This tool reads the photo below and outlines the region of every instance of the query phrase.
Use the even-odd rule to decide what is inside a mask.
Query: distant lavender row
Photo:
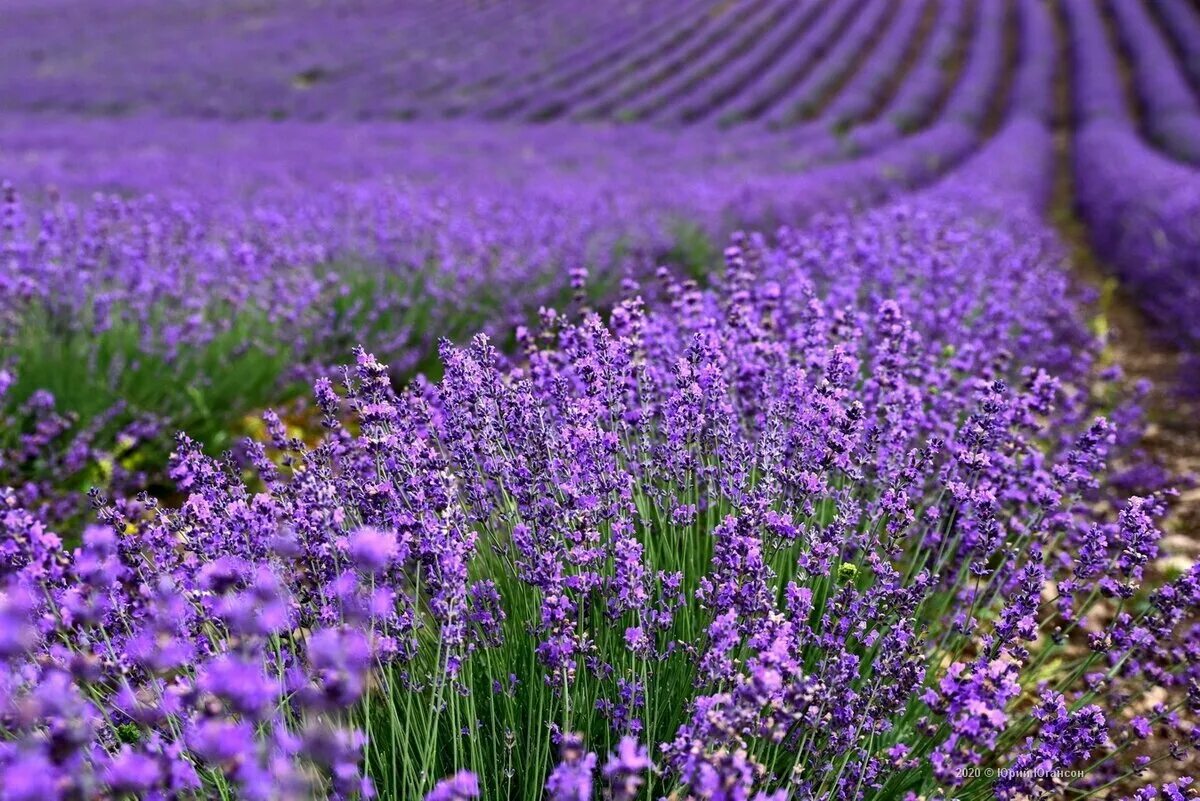
[[[350,4],[250,5],[227,0],[211,3],[188,0],[167,7],[145,0],[119,0],[99,6],[76,0],[36,3],[21,1],[5,7],[5,29],[14,34],[11,46],[0,49],[0,99],[7,110],[49,110],[94,113],[160,112],[221,117],[394,118],[471,109],[506,86],[540,81],[548,71],[568,69],[596,38],[627,35],[662,14],[659,3],[572,3],[569,14],[529,0],[512,3],[432,2],[425,0],[402,4],[365,0]]]
[[[1052,123],[1055,109],[1054,83],[1058,50],[1058,44],[1052,10],[1040,0],[1019,0],[1019,62],[1014,79],[1012,90],[1011,107],[1015,112],[1033,115],[1047,124]]]
[[[796,6],[794,0],[770,0],[757,8],[750,10],[728,25],[724,36],[690,60],[682,64],[650,89],[619,105],[616,111],[616,117],[623,120],[674,119],[686,104],[692,91],[703,90],[709,78],[720,74],[727,68],[727,64],[790,17]]]
[[[895,21],[882,32],[880,41],[867,56],[859,68],[820,114],[822,118],[831,122],[834,127],[841,127],[861,120],[874,113],[886,96],[886,91],[903,68],[904,60],[921,42],[917,37],[923,17],[929,14],[935,4],[934,0],[925,2],[902,3],[897,10]]]
[[[500,117],[515,114],[539,119],[555,115],[598,92],[623,71],[651,61],[662,49],[686,38],[691,30],[705,23],[704,11],[710,0],[694,0],[673,6],[663,18],[644,21],[640,30],[628,34],[606,32],[600,35],[582,57],[575,53],[571,68],[550,71],[534,80],[518,84],[500,93],[482,106],[481,111],[485,117]],[[657,4],[665,10],[668,4]]]
[[[802,129],[795,134],[800,144],[791,160],[806,165],[831,159],[848,152],[860,160],[869,161],[873,154],[895,147],[894,142],[904,142],[905,124],[926,123],[938,100],[938,94],[923,86],[919,92],[905,93],[905,87],[915,87],[917,78],[935,70],[939,77],[937,85],[946,92],[945,102],[932,126],[959,144],[946,150],[943,163],[952,163],[968,152],[967,137],[977,136],[995,104],[996,93],[1003,74],[1004,21],[1007,8],[1004,4],[987,4],[982,7],[966,49],[966,62],[953,84],[945,78],[945,60],[957,45],[958,24],[949,24],[939,29],[946,33],[930,47],[917,70],[907,77],[889,107],[874,122],[849,129],[844,136],[829,130]],[[945,8],[952,13],[965,7],[960,4],[950,4]],[[952,16],[947,22],[958,23]]]
[[[1084,127],[1076,137],[1077,200],[1098,250],[1158,325],[1163,335],[1190,351],[1200,343],[1200,261],[1200,174],[1146,147],[1127,127],[1100,120]]]
[[[1111,264],[1139,302],[1158,323],[1163,335],[1190,349],[1200,342],[1200,320],[1194,312],[1200,302],[1200,173],[1157,152],[1141,140],[1123,97],[1115,58],[1096,5],[1086,0],[1068,2],[1077,111],[1080,126],[1075,138],[1075,162],[1076,200],[1100,255]]]
[[[1083,125],[1100,120],[1110,120],[1121,125],[1132,126],[1132,116],[1124,95],[1118,56],[1111,44],[1098,4],[1084,0],[1068,0],[1063,4],[1066,14],[1072,66],[1073,106],[1077,123]]]
[[[1163,26],[1176,45],[1182,52],[1182,62],[1185,72],[1190,76],[1193,86],[1200,90],[1200,11],[1188,0],[1153,0],[1153,4],[1163,22]]]
[[[674,38],[605,82],[591,98],[571,110],[571,116],[576,119],[589,119],[619,115],[625,104],[671,80],[673,76],[705,58],[710,51],[721,46],[731,36],[736,34],[738,26],[756,10],[761,10],[768,5],[767,0],[749,0],[745,4],[717,5],[708,13],[700,15],[698,24],[687,29],[683,37]]]
[[[779,96],[769,112],[762,119],[768,125],[781,126],[811,115],[824,95],[838,84],[856,65],[856,61],[880,31],[894,25],[893,13],[896,7],[885,0],[868,0],[858,11],[854,19],[831,45],[811,71]]]
[[[891,87],[904,57],[914,45],[912,38],[917,32],[921,17],[930,10],[929,4],[911,3],[900,6],[893,25],[887,27],[880,42],[867,56],[861,67],[840,89],[815,118],[789,131],[787,137],[797,145],[790,161],[813,162],[836,158],[843,155],[842,143],[845,132],[877,112],[877,103],[885,98],[885,90]],[[738,132],[738,139],[746,139],[746,133]]]
[[[974,34],[960,78],[951,90],[942,113],[943,118],[960,121],[975,127],[981,126],[993,107],[1005,70],[1005,44],[1004,35],[1009,9],[1008,3],[981,3],[977,10],[977,17],[974,23]]]
[[[1152,137],[1174,156],[1200,164],[1200,101],[1178,66],[1175,56],[1145,7],[1141,3],[1110,2],[1120,39],[1130,56],[1133,77],[1138,97],[1145,111],[1146,124]]]
[[[817,64],[822,56],[834,44],[836,32],[849,23],[857,9],[856,4],[845,0],[832,0],[823,7],[820,17],[776,60],[758,71],[753,80],[742,88],[739,93],[714,110],[720,120],[731,122],[758,118],[763,112],[772,107],[793,82],[799,79]]]
[[[6,10],[8,29],[19,32],[18,45],[0,52],[0,98],[8,110],[123,114],[164,113],[190,116],[357,119],[436,118],[447,116],[545,118],[650,118],[677,123],[710,119],[757,118],[770,111],[775,122],[786,122],[850,74],[878,38],[904,39],[891,29],[912,16],[890,0],[879,0],[864,7],[842,0],[829,3],[752,0],[724,3],[702,0],[686,3],[576,3],[551,8],[525,0],[517,4],[431,3],[394,4],[364,0],[344,9],[319,3],[301,8],[244,7],[231,0],[208,4],[185,0],[168,13],[144,0],[119,0],[100,9],[76,0],[58,0],[50,5],[21,2]]]
[[[167,113],[190,116],[386,119],[458,116],[521,119],[648,119],[672,125],[765,119],[775,125],[800,123],[827,101],[835,125],[872,117],[882,101],[909,128],[943,95],[940,73],[960,24],[969,22],[978,30],[1003,28],[1009,8],[1019,11],[1021,46],[1053,35],[1046,3],[941,1],[929,37],[910,43],[925,5],[920,2],[738,0],[733,3],[574,2],[549,8],[529,0],[508,4],[357,1],[351,10],[318,3],[295,8],[244,7],[230,0],[209,4],[186,0],[167,13],[146,0],[122,0],[99,7],[77,0],[56,0],[51,5],[21,1],[6,9],[8,29],[19,33],[15,45],[0,52],[0,99],[7,110],[75,111],[90,114]],[[1112,3],[1119,32],[1132,57],[1133,75],[1155,136],[1179,155],[1195,159],[1196,122],[1185,75],[1200,89],[1200,12],[1184,0],[1152,0],[1153,14],[1140,2]],[[1018,73],[1014,91],[1046,115],[1051,88]],[[875,127],[862,136],[868,141],[886,133]],[[996,90],[997,84],[978,84],[979,91]]]
[[[743,88],[752,84],[760,73],[793,46],[799,47],[798,40],[810,27],[816,24],[826,9],[825,5],[814,2],[792,3],[789,17],[773,27],[739,55],[733,59],[717,74],[712,76],[688,95],[677,102],[678,109],[675,119],[681,122],[696,122],[711,121],[725,104],[737,97]]]
[[[869,153],[903,138],[905,132],[928,123],[936,112],[939,98],[947,92],[951,83],[946,68],[946,62],[957,47],[965,31],[968,20],[966,4],[961,2],[940,3],[930,39],[918,53],[917,60],[885,105],[871,120],[850,128],[844,135],[826,128],[803,127],[798,131],[799,143],[791,158],[791,162],[806,165],[855,154]]]

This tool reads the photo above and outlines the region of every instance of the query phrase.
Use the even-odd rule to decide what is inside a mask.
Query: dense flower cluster
[[[1087,335],[1034,226],[983,224],[933,200],[782,232],[776,245],[738,235],[726,252],[726,272],[711,293],[664,275],[649,312],[638,298],[572,318],[544,311],[539,325],[517,332],[519,357],[505,359],[482,334],[466,348],[442,345],[443,379],[394,392],[385,366],[362,350],[342,381],[315,384],[327,434],[308,447],[269,414],[269,442],[249,445],[250,476],[181,436],[170,465],[183,504],[166,510],[145,497],[108,506],[71,553],[10,495],[4,517],[3,687],[12,737],[0,749],[4,785],[35,798],[86,794],[474,798],[478,797],[780,799],[960,796],[988,790],[1013,799],[1052,791],[1071,769],[1082,793],[1169,757],[1143,757],[1137,744],[1152,731],[1166,733],[1180,759],[1189,748],[1200,669],[1191,621],[1200,602],[1200,572],[1151,592],[1141,584],[1158,551],[1158,497],[1133,498],[1106,516],[1105,464],[1126,437],[1091,406]],[[976,767],[1007,768],[999,782],[984,781]]]

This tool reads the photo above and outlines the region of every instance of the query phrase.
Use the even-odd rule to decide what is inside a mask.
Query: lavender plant
[[[726,273],[712,292],[662,276],[661,300],[648,309],[633,295],[606,315],[543,312],[540,325],[518,331],[519,356],[504,358],[483,335],[466,347],[442,345],[443,379],[394,391],[385,366],[362,350],[341,381],[315,383],[327,435],[308,448],[268,414],[269,443],[250,446],[250,474],[179,438],[170,473],[185,499],[177,510],[144,499],[108,503],[73,554],[6,495],[0,652],[7,737],[0,746],[0,784],[13,796],[277,797],[725,799],[1092,797],[1186,756],[1197,705],[1196,569],[1157,589],[1146,577],[1158,550],[1159,497],[1113,499],[1105,472],[1126,436],[1096,411],[1085,385],[1095,379],[1086,346],[1048,373],[1065,331],[1087,337],[1051,267],[1018,228],[979,226],[934,202],[781,236],[779,247],[738,236],[726,253]],[[1174,743],[1167,754],[1141,748],[1148,736]],[[1168,798],[1186,792],[1186,778],[1164,786]]]

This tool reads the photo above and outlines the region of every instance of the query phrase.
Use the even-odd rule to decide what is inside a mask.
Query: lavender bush
[[[386,367],[362,350],[342,381],[315,384],[327,434],[311,448],[268,415],[269,443],[250,447],[251,475],[179,438],[170,471],[185,501],[173,510],[144,498],[108,504],[72,554],[10,495],[5,496],[1,670],[9,735],[0,748],[0,783],[13,798],[103,795],[190,797],[596,798],[755,799],[1088,795],[1187,754],[1198,669],[1192,620],[1200,594],[1195,570],[1156,590],[1143,582],[1157,552],[1159,498],[1115,499],[1106,487],[1106,462],[1122,448],[1127,410],[1096,418],[1089,348],[1061,344],[1087,335],[1039,241],[1019,226],[980,225],[933,200],[781,234],[778,245],[738,236],[726,253],[726,274],[711,293],[663,276],[662,304],[647,311],[637,298],[571,320],[546,310],[539,326],[519,332],[520,357],[505,360],[482,335],[465,348],[443,345],[444,378],[393,392]],[[1139,744],[1153,733],[1175,743],[1169,753],[1146,753]]]

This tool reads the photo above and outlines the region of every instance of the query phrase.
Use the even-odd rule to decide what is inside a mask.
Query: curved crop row
[[[686,37],[693,28],[701,24],[712,0],[694,0],[688,3],[659,6],[661,17],[634,20],[634,30],[624,34],[618,31],[606,32],[590,44],[586,55],[572,53],[559,68],[550,70],[538,81],[513,81],[513,88],[488,101],[479,112],[482,116],[502,118],[521,113],[540,119],[552,116],[571,104],[569,98],[585,91],[587,86],[603,86],[618,70],[625,69],[658,52],[671,43]]]
[[[941,116],[949,120],[960,121],[977,128],[981,126],[993,104],[1002,80],[1005,67],[1005,24],[1009,11],[1009,3],[982,3],[975,21],[975,34],[958,82],[953,86],[941,111]]]
[[[1133,126],[1132,117],[1123,91],[1118,58],[1110,44],[1108,35],[1097,5],[1086,1],[1068,0],[1064,5],[1068,22],[1073,69],[1072,73],[1073,105],[1077,122],[1081,125],[1107,119],[1121,126]]]
[[[174,17],[149,7],[145,0],[118,0],[119,14],[82,10],[52,31],[52,14],[30,3],[13,8],[9,25],[42,43],[36,52],[19,47],[0,55],[0,95],[8,108],[123,113],[154,111],[222,117],[291,117],[436,118],[444,115],[531,120],[644,118],[671,124],[759,120],[778,126],[806,118],[827,101],[835,127],[889,116],[910,129],[926,122],[944,95],[943,65],[954,52],[957,28],[977,10],[978,29],[994,26],[1010,3],[948,0],[936,4],[937,21],[914,57],[913,74],[890,98],[900,62],[909,57],[903,41],[916,30],[922,2],[830,2],[770,3],[765,0],[670,3],[571,4],[570,13],[555,13],[529,0],[513,4],[413,3],[400,13],[379,0],[363,0],[351,14],[316,4],[294,13],[264,9],[254,16],[225,0],[203,13],[189,3]],[[1192,73],[1200,15],[1186,0],[1152,0],[1154,14],[1140,2],[1112,3],[1118,31],[1129,52],[1151,133],[1175,154],[1192,160],[1197,99],[1182,72]],[[1023,20],[1046,15],[1047,9],[1020,0]],[[200,91],[171,84],[184,74],[196,75]],[[277,53],[274,59],[253,63],[255,49]],[[325,30],[332,35],[317,43],[308,30]],[[110,68],[119,55],[131,70]],[[86,41],[87,47],[72,52],[69,41]],[[96,36],[80,37],[81,26],[97,30]],[[880,125],[862,136],[888,135]],[[98,66],[83,75],[83,62]],[[1040,34],[1022,29],[1022,39]]]
[[[1182,63],[1186,73],[1191,77],[1193,87],[1200,88],[1200,11],[1186,0],[1153,0],[1153,5],[1164,23],[1164,27],[1182,54]]]
[[[770,2],[741,16],[725,29],[723,39],[688,63],[683,65],[666,79],[649,91],[638,94],[625,102],[614,112],[617,118],[623,120],[655,119],[676,110],[675,106],[686,94],[726,68],[729,61],[733,60],[786,18],[795,7],[795,2]]]
[[[897,11],[895,21],[883,31],[881,40],[871,53],[867,55],[859,71],[840,89],[820,115],[822,120],[828,120],[836,130],[858,122],[872,114],[884,99],[884,95],[911,48],[922,43],[915,41],[923,16],[929,13],[936,0],[928,0],[924,3],[902,3]]]
[[[1117,34],[1130,56],[1133,80],[1150,136],[1168,152],[1175,156],[1200,164],[1200,101],[1178,66],[1174,55],[1145,7],[1139,3],[1116,2],[1108,4],[1115,18]]]
[[[1086,125],[1076,136],[1076,162],[1077,202],[1096,246],[1157,325],[1162,335],[1190,351],[1200,340],[1200,323],[1195,312],[1200,299],[1200,173],[1170,160],[1139,142],[1136,133],[1121,125],[1102,121]]]
[[[682,123],[703,122],[711,119],[715,111],[734,98],[762,72],[786,53],[820,17],[825,7],[818,3],[793,3],[788,18],[771,29],[719,74],[713,76],[677,102],[678,108],[673,120]]]
[[[898,10],[894,24],[888,27],[878,45],[866,58],[859,71],[842,85],[816,119],[786,131],[786,137],[801,153],[809,154],[815,151],[838,153],[844,131],[871,114],[875,101],[893,81],[894,73],[913,44],[910,40],[916,32],[922,15],[929,11],[929,5],[903,4]],[[744,132],[738,132],[739,141],[751,138]]]
[[[1194,313],[1200,294],[1200,172],[1165,158],[1141,141],[1129,115],[1117,75],[1117,64],[1095,4],[1077,1],[1068,3],[1076,92],[1076,105],[1081,123],[1075,137],[1076,200],[1097,247],[1148,313],[1156,320],[1163,335],[1191,348],[1200,338],[1200,326]]]
[[[969,22],[968,5],[964,2],[940,3],[930,40],[884,107],[875,118],[849,129],[841,136],[829,131],[808,142],[801,142],[795,157],[799,163],[820,162],[843,155],[867,153],[901,139],[905,133],[928,123],[936,112],[938,101],[948,90],[950,79],[946,70],[947,61],[956,50],[962,37],[966,35]]]
[[[781,57],[759,73],[751,83],[713,112],[723,124],[756,119],[775,104],[780,96],[818,64],[825,52],[835,44],[837,35],[849,25],[859,9],[857,4],[840,0],[833,0],[826,4],[820,17]]]
[[[1012,88],[1011,106],[1013,111],[1031,115],[1048,125],[1054,121],[1055,111],[1055,100],[1054,91],[1058,57],[1058,44],[1053,13],[1047,5],[1039,0],[1021,0],[1018,6],[1020,35],[1019,44],[1019,62]]]
[[[761,9],[768,4],[767,0],[750,0],[749,7],[720,5],[703,15],[701,25],[688,37],[674,46],[655,53],[639,68],[603,87],[594,98],[575,109],[572,115],[577,120],[609,115],[623,103],[640,93],[648,91],[671,78],[674,73],[702,57],[724,39],[727,23],[732,19],[739,22],[748,13]]]
[[[503,74],[501,85],[489,95],[485,108],[462,108],[458,110],[499,117],[521,106],[526,100],[588,75],[636,45],[641,37],[649,37],[664,30],[672,30],[693,10],[685,4],[681,6],[652,6],[646,14],[619,18],[595,32],[580,46],[546,64],[537,64],[531,72],[514,75],[510,72]]]
[[[784,126],[813,115],[822,97],[841,82],[857,64],[863,52],[873,45],[879,33],[893,23],[895,4],[873,0],[863,5],[852,22],[841,34],[812,70],[779,97],[769,111],[761,118],[764,123],[774,127]]]
[[[1054,172],[1052,135],[1045,122],[1019,111],[976,153],[950,172],[928,191],[931,195],[949,198],[967,208],[982,207],[982,211],[993,213],[999,208],[1025,207],[1035,218],[1043,215],[1050,202]]]
[[[704,30],[715,10],[707,3],[687,15],[684,21],[674,28],[663,31],[661,35],[648,40],[622,57],[593,72],[577,83],[541,98],[534,98],[535,102],[526,117],[530,119],[543,119],[555,116],[569,116],[580,117],[591,102],[610,87],[654,63],[656,59],[680,46],[696,33]]]

